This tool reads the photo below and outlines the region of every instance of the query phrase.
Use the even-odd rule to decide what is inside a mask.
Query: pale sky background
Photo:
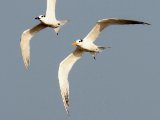
[[[1,36],[0,53],[1,57],[0,61],[0,120],[160,120],[160,36],[160,14],[160,0],[57,0],[57,5],[56,10],[58,19],[68,19],[71,21],[63,27],[60,32],[58,38],[52,29],[48,28],[37,34],[31,41],[31,65],[29,71],[25,70],[20,51],[19,43],[21,34],[25,29],[30,28],[39,23],[39,21],[33,19],[37,16],[46,12],[46,0],[0,0],[0,22]],[[86,53],[74,66],[69,76],[70,88],[70,117],[68,117],[64,109],[60,94],[58,79],[57,75],[59,63],[71,52],[75,49],[71,44],[76,39],[85,37],[91,29],[97,20],[112,17],[124,18],[128,19],[139,20],[151,23],[151,26],[143,25],[117,26],[110,27],[104,30],[96,42],[99,45],[109,45],[111,48],[104,51],[98,55],[96,61],[94,61],[90,54]]]

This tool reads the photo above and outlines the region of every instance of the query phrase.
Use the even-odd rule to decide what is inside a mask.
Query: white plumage
[[[30,41],[33,36],[38,32],[43,29],[47,27],[50,27],[54,29],[54,30],[57,34],[58,36],[58,33],[62,25],[63,26],[66,22],[67,24],[67,20],[64,20],[60,21],[56,19],[55,12],[56,0],[47,0],[47,4],[46,15],[40,15],[34,19],[38,19],[41,23],[40,23],[32,28],[30,29],[25,30],[22,34],[21,37],[20,45],[21,49],[21,51],[23,59],[26,69],[28,69],[30,60]]]
[[[108,27],[109,25],[113,25],[120,24],[118,25],[133,24],[144,24],[149,25],[151,24],[140,21],[131,20],[123,19],[111,18],[109,19],[105,19],[99,20],[88,34],[84,39],[78,39],[77,41],[73,42],[73,46],[74,45],[78,47],[62,61],[59,66],[58,75],[60,87],[62,97],[65,109],[67,112],[68,114],[69,102],[69,88],[68,75],[72,67],[81,57],[84,52],[90,52],[93,56],[95,59],[95,55],[105,49],[107,47],[103,47],[95,45],[94,42],[100,34],[104,28]]]

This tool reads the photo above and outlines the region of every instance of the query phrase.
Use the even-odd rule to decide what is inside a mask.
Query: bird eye
[[[81,38],[79,42],[83,42],[83,40]]]
[[[60,23],[57,24],[60,25]]]

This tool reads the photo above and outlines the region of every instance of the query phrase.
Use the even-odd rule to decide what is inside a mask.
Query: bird
[[[40,15],[37,17],[35,17],[35,19],[40,21],[40,23],[30,29],[25,30],[21,35],[20,45],[22,56],[24,63],[26,69],[28,69],[30,62],[30,41],[33,36],[40,31],[46,28],[47,27],[53,28],[53,29],[56,33],[58,36],[58,33],[61,27],[69,21],[67,20],[58,20],[56,19],[55,10],[56,4],[56,0],[47,0],[47,5],[46,14],[44,15]]]
[[[84,39],[79,39],[73,42],[72,45],[76,46],[76,49],[71,53],[63,60],[61,61],[59,65],[58,76],[60,88],[62,98],[64,105],[64,107],[68,114],[69,108],[69,84],[68,77],[69,73],[71,70],[73,66],[81,57],[83,53],[87,52],[91,53],[91,54],[95,60],[95,58],[96,54],[102,51],[107,48],[109,48],[109,46],[107,47],[101,46],[97,46],[94,42],[98,37],[103,30],[107,27],[111,25],[119,25],[136,24],[143,24],[150,25],[150,24],[145,22],[133,20],[122,19],[116,18],[111,18],[107,19],[102,19],[97,21],[95,25]]]

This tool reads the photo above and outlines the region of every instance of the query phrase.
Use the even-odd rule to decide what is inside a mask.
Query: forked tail
[[[98,46],[99,52],[101,52],[105,49],[109,47]]]
[[[60,26],[56,28],[54,28],[54,31],[56,32],[57,36],[62,26],[66,24],[68,21],[69,20],[63,20],[61,21],[60,22]]]
[[[68,21],[69,20],[61,20],[60,22],[61,26],[65,25]]]

